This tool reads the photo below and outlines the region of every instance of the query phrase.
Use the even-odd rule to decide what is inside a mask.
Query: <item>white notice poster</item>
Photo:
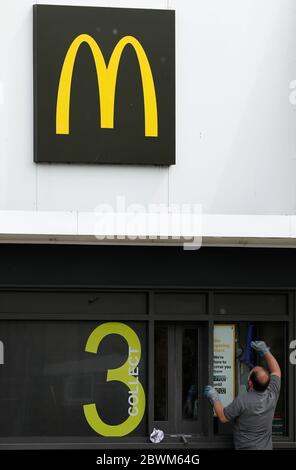
[[[213,386],[218,391],[220,399],[224,407],[233,401],[235,394],[235,325],[226,324],[224,325],[214,325],[214,345],[213,368]]]

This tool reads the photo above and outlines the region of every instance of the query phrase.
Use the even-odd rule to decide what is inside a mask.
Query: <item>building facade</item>
[[[296,244],[295,185],[295,31],[296,11],[293,0],[185,1],[178,0],[54,1],[11,0],[0,5],[0,242],[1,263],[0,276],[0,448],[130,448],[163,447],[228,448],[232,446],[232,426],[219,425],[202,393],[204,384],[214,383],[225,404],[244,391],[250,365],[261,361],[250,351],[250,339],[265,339],[278,359],[284,375],[273,426],[275,448],[296,448],[295,370],[296,304],[295,248]],[[36,115],[36,91],[39,85],[34,10],[44,6],[90,7],[94,13],[93,37],[111,40],[112,48],[103,51],[111,61],[113,47],[129,34],[113,11],[101,23],[99,7],[143,10],[172,13],[175,37],[172,57],[162,49],[165,39],[154,39],[154,60],[146,49],[154,80],[160,134],[163,127],[162,109],[167,105],[158,101],[156,62],[163,80],[170,60],[175,79],[166,86],[175,85],[176,108],[167,135],[175,139],[164,161],[141,162],[141,153],[129,139],[111,143],[117,159],[113,162],[83,161],[83,152],[74,152],[79,161],[56,160],[56,154],[40,152],[36,130],[47,108],[41,104]],[[95,67],[85,70],[92,59],[86,48],[81,50],[73,76],[73,88],[80,81],[81,91],[73,91],[72,112],[82,96],[81,116],[86,116],[92,100],[82,101],[94,85]],[[154,226],[151,234],[142,218],[138,224],[141,236],[137,236],[127,214],[164,213],[167,226]],[[189,212],[198,205],[198,227],[179,226],[178,235],[169,231],[175,215]],[[128,82],[142,99],[139,77],[130,77],[123,54],[118,91]],[[148,40],[132,44],[137,54],[130,58],[133,68],[142,53],[142,80],[148,68],[143,56]],[[164,440],[158,444],[150,443],[152,428],[164,430]],[[115,216],[126,215],[117,226],[112,218],[101,218],[107,212]],[[147,108],[135,106],[140,126]],[[153,157],[162,158],[162,144],[153,148]],[[131,106],[124,116],[133,116],[133,101],[120,102]],[[115,126],[121,123],[120,111],[115,111]],[[48,23],[57,35],[58,23]],[[149,160],[149,148],[143,147],[143,154]],[[94,147],[85,145],[85,155]],[[58,18],[67,19],[66,9]]]

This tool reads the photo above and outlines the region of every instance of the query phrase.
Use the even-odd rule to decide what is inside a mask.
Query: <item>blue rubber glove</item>
[[[208,399],[212,406],[216,400],[219,400],[219,396],[217,390],[216,392],[215,388],[209,385],[206,385],[204,389],[204,396]]]
[[[270,351],[270,347],[268,347],[264,341],[252,341],[251,343],[251,347],[256,351],[257,351],[260,357],[263,357],[266,353]]]

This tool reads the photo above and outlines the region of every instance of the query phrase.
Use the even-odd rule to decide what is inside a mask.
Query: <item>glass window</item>
[[[186,328],[183,330],[182,347],[182,409],[183,419],[190,420],[196,420],[198,416],[198,400],[197,402],[198,394],[198,328]]]
[[[88,292],[27,292],[0,292],[0,311],[7,313],[30,313],[28,314],[37,313],[38,314],[47,313],[92,314],[127,315],[139,315],[147,313],[147,294],[138,292],[137,293],[119,292],[104,292],[90,291]]]
[[[265,358],[261,359],[258,354],[254,352],[250,346],[250,341],[261,339],[265,341],[272,349],[272,351],[279,363],[282,371],[282,380],[281,391],[275,413],[273,424],[273,434],[279,436],[287,435],[287,426],[285,406],[286,406],[286,373],[285,362],[286,340],[286,327],[284,322],[235,322],[236,337],[235,340],[235,395],[247,393],[247,382],[249,373],[253,365],[261,365],[266,367]],[[215,432],[218,434],[232,434],[232,424],[221,425],[215,417]]]
[[[155,365],[154,398],[155,420],[166,433],[176,437],[185,434],[189,436],[200,434],[202,425],[201,414],[201,410],[198,406],[201,395],[201,385],[199,382],[201,375],[201,370],[206,371],[205,363],[203,364],[201,360],[200,350],[199,331],[201,327],[194,323],[172,322],[166,325],[159,323],[155,329]]]
[[[189,293],[157,293],[155,296],[155,309],[157,314],[164,315],[180,314],[183,315],[191,315],[207,314],[207,298],[205,294]]]
[[[132,415],[139,416],[139,422],[134,429],[129,429],[129,435],[139,436],[146,435],[146,416],[140,385],[146,392],[146,325],[140,322],[127,322],[45,321],[2,321],[0,336],[5,348],[4,364],[0,368],[0,414],[1,418],[0,435],[5,437],[30,436],[87,436],[99,437],[106,434],[93,429],[86,418],[84,405],[95,404],[95,412],[104,423],[110,426],[118,426]],[[107,375],[125,364],[127,369],[121,371],[117,379],[107,381]],[[85,352],[86,344],[94,344],[101,338],[97,353]]]
[[[155,419],[157,421],[168,421],[168,327],[157,327],[155,330],[155,397],[154,401]]]
[[[288,297],[286,294],[270,293],[230,293],[232,294],[224,293],[219,293],[214,295],[214,302],[215,314],[220,315],[265,315],[269,316],[280,315],[288,315]]]
[[[281,390],[275,413],[273,423],[273,436],[282,436],[287,434],[287,425],[286,400],[285,390],[287,390],[285,361],[286,339],[285,325],[277,323],[276,324],[270,323],[261,323],[256,326],[256,330],[257,338],[266,338],[267,344],[271,346],[272,352],[278,361],[282,371]],[[257,357],[257,363],[263,366],[266,366],[265,361],[258,356]]]

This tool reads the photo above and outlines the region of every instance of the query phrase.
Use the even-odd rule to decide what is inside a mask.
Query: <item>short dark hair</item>
[[[262,383],[258,378],[258,373],[257,371],[253,371],[250,376],[249,378],[252,382],[254,390],[260,392],[264,392],[267,388],[270,382],[270,376],[269,372],[265,369],[264,369],[266,372],[268,376],[268,380],[266,382]]]

